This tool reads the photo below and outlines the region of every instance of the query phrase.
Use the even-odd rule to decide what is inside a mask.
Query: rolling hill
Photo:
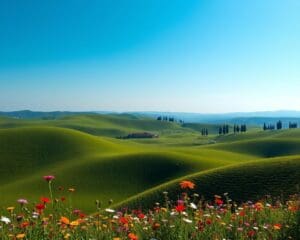
[[[84,115],[66,116],[53,120],[0,118],[0,193],[1,197],[0,206],[5,206],[21,197],[28,198],[32,203],[42,195],[47,195],[46,183],[42,179],[42,175],[55,174],[54,189],[61,185],[66,188],[75,187],[76,191],[72,200],[74,205],[88,211],[93,211],[93,203],[97,198],[105,204],[112,198],[117,205],[124,202],[130,205],[140,204],[139,200],[149,204],[154,199],[158,201],[163,190],[167,190],[172,194],[176,195],[178,189],[177,184],[179,180],[187,178],[196,181],[199,193],[207,197],[227,191],[235,200],[254,199],[268,193],[280,194],[281,192],[290,193],[296,190],[295,185],[300,183],[299,168],[300,130],[291,130],[262,132],[254,129],[247,133],[236,135],[217,136],[201,137],[198,129],[205,125],[194,125],[182,126],[176,123],[162,122],[143,117],[134,116],[126,114],[118,115],[110,115]],[[125,134],[143,131],[157,133],[161,137],[154,139],[142,139],[122,140],[115,137]],[[70,194],[66,191],[56,192],[56,197]],[[208,127],[215,128],[215,124]]]

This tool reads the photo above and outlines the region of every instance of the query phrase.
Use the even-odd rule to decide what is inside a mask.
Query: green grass
[[[176,123],[162,122],[150,119],[123,114],[125,115],[86,115],[70,116],[54,120],[23,120],[0,117],[0,207],[4,207],[21,197],[35,199],[42,194],[46,194],[45,190],[45,182],[41,180],[43,175],[53,174],[58,177],[54,182],[55,188],[61,185],[67,187],[75,187],[74,205],[89,211],[93,211],[91,203],[98,199],[105,204],[112,198],[116,204],[127,200],[137,195],[143,199],[148,197],[150,202],[165,189],[173,190],[173,184],[179,179],[192,177],[197,182],[199,192],[206,196],[227,191],[233,194],[235,199],[256,198],[267,190],[271,193],[295,189],[295,185],[300,183],[298,154],[300,155],[300,130],[264,131],[253,129],[246,133],[236,135],[232,134],[224,136],[212,135],[205,137],[200,136],[199,129],[205,126],[211,129],[216,129],[216,125],[190,124],[182,126]],[[138,131],[147,131],[159,134],[160,138],[150,139],[143,139],[121,140],[115,137]],[[276,183],[274,188],[270,188],[270,182]],[[69,193],[65,192],[57,194],[57,197]]]

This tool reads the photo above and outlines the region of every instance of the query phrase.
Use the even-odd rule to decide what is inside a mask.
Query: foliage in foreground
[[[297,239],[300,235],[300,195],[292,195],[287,202],[275,201],[268,196],[264,199],[254,203],[250,201],[239,205],[235,204],[226,193],[222,196],[215,195],[215,200],[211,202],[206,202],[196,193],[192,192],[195,186],[193,182],[183,180],[180,184],[183,193],[175,202],[170,200],[167,191],[163,193],[161,203],[155,203],[152,210],[137,209],[131,210],[124,208],[117,211],[110,208],[102,209],[100,203],[96,200],[97,213],[88,216],[78,209],[72,208],[72,194],[76,189],[68,188],[69,195],[67,199],[61,196],[54,198],[52,190],[52,183],[55,177],[50,175],[43,178],[48,182],[49,192],[49,197],[41,197],[38,203],[31,204],[25,199],[19,199],[17,207],[11,206],[1,212],[0,225],[0,239],[70,239],[139,240],[143,239],[152,240],[219,239]],[[64,190],[60,188],[60,193]]]

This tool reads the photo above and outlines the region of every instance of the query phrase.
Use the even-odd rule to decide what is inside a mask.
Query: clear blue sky
[[[30,109],[35,110],[113,110],[122,111],[149,110],[199,112],[226,112],[289,109],[300,110],[300,1],[296,0],[150,0],[96,0],[61,0],[27,1],[10,0],[0,2],[0,110]]]

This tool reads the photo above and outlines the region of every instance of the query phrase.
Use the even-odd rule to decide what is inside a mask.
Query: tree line
[[[283,124],[281,120],[280,120],[275,124],[268,124],[264,123],[263,128],[264,131],[269,130],[281,130],[283,128]],[[293,122],[289,122],[288,128],[291,129],[298,128],[298,123]]]
[[[175,122],[177,122],[181,124],[185,123],[184,122],[183,120],[174,118],[175,117],[167,116],[158,116],[157,119],[159,121]]]

